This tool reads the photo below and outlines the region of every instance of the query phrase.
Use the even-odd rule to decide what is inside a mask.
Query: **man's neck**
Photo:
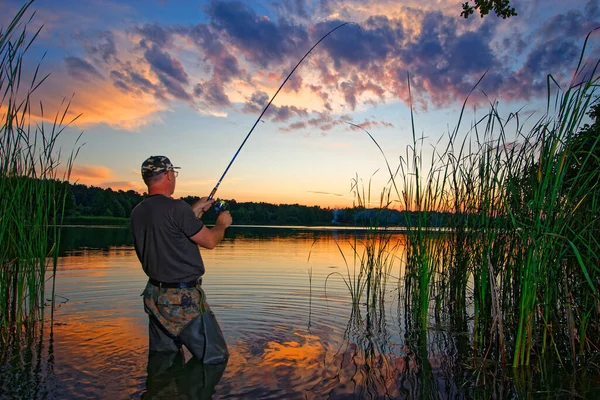
[[[160,188],[152,187],[154,188],[150,188],[148,192],[148,195],[162,195],[166,197],[171,197],[171,195],[169,192],[169,191],[162,189],[164,188]]]

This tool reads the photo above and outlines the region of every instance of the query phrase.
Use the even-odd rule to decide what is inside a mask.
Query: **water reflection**
[[[228,362],[217,364],[204,364],[193,356],[186,364],[185,354],[181,351],[176,353],[155,353],[149,356],[148,361],[146,387],[146,392],[142,394],[141,399],[176,399],[181,398],[203,400],[212,398],[215,392],[215,387],[221,378]]]
[[[29,332],[12,336],[3,345],[0,352],[0,398],[12,398],[33,399],[50,397],[53,388],[56,384],[54,375],[53,338],[51,329],[48,335],[43,335],[44,326],[40,325]]]
[[[66,255],[69,251],[73,250],[90,248],[95,249],[108,249],[117,246],[133,246],[133,241],[129,227],[70,227],[68,228],[61,228],[60,232],[61,234],[59,253],[60,257]]]

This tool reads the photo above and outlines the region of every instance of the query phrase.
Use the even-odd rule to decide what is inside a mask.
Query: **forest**
[[[91,224],[95,225],[108,224],[126,224],[134,207],[143,200],[144,195],[132,190],[126,191],[75,184],[67,184],[69,189],[66,194],[66,200],[63,223],[67,225],[72,224]],[[234,199],[224,200],[228,203],[228,208],[234,219],[234,224],[241,225],[330,225],[334,220],[334,214],[346,216],[337,222],[347,222],[347,212],[341,213],[340,211],[316,206],[307,206],[296,204],[271,204],[263,202],[238,202]],[[214,223],[216,216],[212,207],[202,218],[205,223],[209,224]],[[186,196],[181,199],[191,204],[198,200],[198,196]]]
[[[349,225],[358,226],[407,226],[407,218],[414,220],[414,214],[387,208],[382,209],[357,207],[334,209],[296,204],[274,204],[263,202],[239,202],[234,199],[225,200],[236,225],[321,226]],[[128,220],[134,207],[143,200],[144,195],[132,190],[126,191],[75,184],[62,184],[57,182],[58,185],[67,185],[63,224],[68,225],[128,225]],[[447,212],[430,213],[430,226],[444,226],[450,216]],[[215,211],[211,208],[202,218],[205,223],[210,224],[214,223],[216,218]],[[198,196],[187,196],[180,198],[191,205],[198,200]]]

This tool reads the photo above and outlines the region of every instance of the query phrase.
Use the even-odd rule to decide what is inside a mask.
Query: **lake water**
[[[396,261],[384,288],[385,302],[370,312],[363,306],[354,309],[346,283],[354,271],[353,246],[360,251],[363,234],[351,230],[258,228],[232,227],[216,250],[202,250],[206,268],[203,285],[208,300],[219,321],[230,350],[230,358],[226,366],[203,366],[188,355],[148,360],[147,317],[143,310],[141,294],[147,280],[136,257],[128,230],[124,228],[65,228],[56,281],[56,307],[53,326],[44,325],[44,335],[17,350],[4,349],[0,369],[0,398],[100,399],[163,398],[169,399],[222,398],[272,399],[455,398],[552,398],[556,396],[600,398],[598,377],[567,379],[554,370],[514,371],[486,378],[470,367],[469,334],[433,327],[428,334],[411,329],[403,310],[398,284],[400,262]],[[393,233],[393,240],[402,243],[402,233]]]

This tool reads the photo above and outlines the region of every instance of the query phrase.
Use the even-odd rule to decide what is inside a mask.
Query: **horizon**
[[[208,196],[270,98],[297,62],[327,32],[345,21],[357,24],[344,26],[322,41],[292,75],[246,143],[219,188],[215,197],[274,204],[297,204],[327,208],[353,207],[352,182],[357,179],[376,202],[389,177],[383,156],[368,135],[351,124],[362,126],[375,138],[394,168],[412,142],[411,103],[417,137],[425,136],[425,157],[432,157],[431,145],[444,138],[456,127],[463,103],[468,97],[459,137],[470,135],[472,123],[487,112],[490,102],[497,102],[502,117],[519,110],[524,119],[540,119],[546,110],[548,73],[563,87],[570,85],[587,33],[600,26],[599,0],[511,1],[519,15],[505,20],[494,15],[460,17],[462,0],[424,2],[409,0],[399,4],[389,0],[300,2],[178,1],[159,0],[144,2],[97,0],[87,2],[36,0],[25,17],[37,12],[28,29],[30,35],[43,25],[42,31],[30,49],[23,75],[31,75],[39,61],[42,74],[51,74],[37,91],[32,104],[44,103],[44,115],[32,108],[33,119],[49,122],[60,109],[63,99],[71,100],[68,118],[82,114],[58,139],[63,155],[73,148],[77,135],[83,131],[81,147],[70,180],[90,186],[143,193],[144,188],[139,169],[143,160],[152,155],[165,155],[181,168],[174,197]],[[4,0],[0,25],[5,26],[24,1]],[[591,35],[585,59],[599,50],[599,32]],[[412,102],[408,93],[407,76],[410,80]],[[470,92],[485,73],[475,91]]]

